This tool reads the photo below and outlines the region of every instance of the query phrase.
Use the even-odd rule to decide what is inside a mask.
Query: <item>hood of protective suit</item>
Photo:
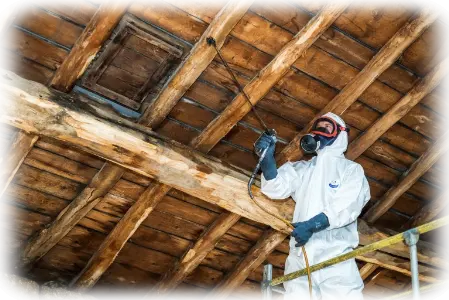
[[[341,131],[337,137],[337,139],[330,145],[326,146],[322,149],[317,151],[318,156],[327,155],[338,156],[342,156],[345,151],[347,150],[348,142],[348,136],[347,131]],[[329,112],[324,115],[323,116],[323,117],[327,117],[332,119],[340,125],[344,127],[346,127],[346,125],[344,121],[338,115]]]

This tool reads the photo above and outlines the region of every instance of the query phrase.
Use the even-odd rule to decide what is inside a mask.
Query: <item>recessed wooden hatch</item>
[[[83,86],[136,111],[142,110],[142,103],[153,100],[173,69],[179,65],[184,54],[188,52],[188,45],[130,15],[125,15],[115,30],[111,38],[103,48],[104,49],[88,69],[82,81]]]

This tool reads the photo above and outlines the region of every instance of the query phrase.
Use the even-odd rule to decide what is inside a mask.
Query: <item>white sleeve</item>
[[[363,168],[358,164],[354,164],[349,167],[344,177],[341,187],[327,204],[327,206],[323,212],[328,218],[330,225],[328,229],[340,228],[349,224],[356,220],[360,214],[363,208],[370,198],[369,184],[364,174]]]
[[[308,162],[303,161],[293,162],[295,163],[287,162],[277,169],[278,174],[275,178],[270,180],[266,180],[262,173],[261,192],[267,196],[272,199],[285,199],[292,195],[300,185],[303,177],[303,170]]]

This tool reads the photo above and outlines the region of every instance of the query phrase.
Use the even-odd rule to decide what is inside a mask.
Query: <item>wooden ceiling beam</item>
[[[102,3],[74,45],[70,52],[61,65],[56,71],[50,85],[51,86],[61,91],[67,92],[71,90],[77,79],[81,77],[84,72],[101,48],[103,44],[111,34],[113,30],[127,10],[127,3],[119,0],[109,0],[106,2]]]
[[[404,193],[425,173],[429,170],[432,166],[443,154],[447,152],[449,143],[446,142],[449,135],[449,132],[447,132],[435,143],[418,159],[411,166],[402,176],[398,183],[391,187],[379,201],[377,202],[364,214],[363,219],[370,223],[373,223],[377,220],[396,203],[397,199]]]
[[[0,197],[2,197],[4,193],[28,154],[38,139],[38,135],[29,134],[21,130],[22,131],[17,132],[10,148],[2,163],[2,167],[0,173]]]
[[[23,3],[25,3],[25,0],[13,0],[5,2],[8,3],[8,7],[0,9],[0,41],[2,40],[9,28],[15,20],[19,14],[20,10],[22,7]]]
[[[265,96],[268,92],[283,76],[288,71],[292,65],[332,24],[335,20],[344,10],[347,5],[337,4],[329,4],[324,6],[323,10],[308,22],[289,43],[285,45],[271,62],[260,71],[258,75],[251,80],[243,89],[248,96],[253,106]],[[239,93],[220,115],[215,118],[203,131],[202,133],[193,140],[190,145],[204,152],[210,151],[251,109],[251,106],[243,93]]]
[[[345,156],[349,159],[354,160],[362,154],[367,149],[392,126],[401,119],[416,105],[435,88],[438,86],[441,81],[446,75],[449,70],[449,57],[438,65],[421,80],[403,97],[380,118],[363,133],[349,145],[348,150]]]
[[[404,50],[410,45],[433,23],[436,18],[436,14],[426,9],[421,11],[418,17],[404,25],[382,48],[358,74],[330,101],[278,155],[277,160],[281,165],[287,161],[300,159],[303,155],[299,143],[302,136],[309,132],[315,121],[319,117],[328,112],[332,112],[339,115],[346,111],[363,93],[371,84],[379,76],[398,59]]]
[[[413,228],[414,227],[419,226],[428,222],[432,220],[439,214],[444,210],[449,202],[449,192],[445,191],[437,198],[431,202],[425,205],[412,219],[412,221],[409,227]]]
[[[224,212],[206,229],[195,243],[175,264],[171,269],[166,272],[160,282],[155,286],[155,291],[159,293],[163,293],[175,288],[177,286],[200,264],[210,251],[212,251],[218,241],[240,218],[240,216],[229,212]]]
[[[121,177],[125,169],[110,163],[105,163],[89,183],[75,199],[65,208],[49,226],[40,231],[29,240],[25,246],[20,259],[20,267],[26,269],[30,268],[34,263],[42,257],[62,239],[93,207],[100,202],[107,193],[117,182]]]
[[[167,141],[137,124],[132,124],[133,127],[125,127],[127,120],[117,117],[115,121],[118,125],[94,116],[80,108],[82,101],[75,96],[69,96],[70,101],[63,98],[68,96],[37,83],[23,79],[11,72],[2,70],[0,78],[0,86],[4,95],[4,101],[0,102],[0,122],[32,133],[57,139],[113,162],[146,177],[156,178],[161,182],[205,201],[221,207],[234,213],[269,226],[286,234],[290,234],[290,229],[282,222],[263,211],[252,203],[247,193],[247,184],[248,176],[219,161],[174,142]],[[253,193],[257,201],[274,213],[288,219],[293,216],[294,203],[291,199],[280,202],[272,201],[262,195],[259,188],[253,187]],[[359,229],[361,240],[364,234]],[[98,105],[91,110],[95,113]],[[395,257],[389,256],[392,263]]]
[[[375,264],[371,263],[367,263],[359,270],[362,280],[364,280],[369,276],[376,270],[380,267],[379,266]]]
[[[216,55],[216,51],[214,47],[208,44],[206,40],[209,36],[215,39],[217,48],[220,49],[223,45],[227,36],[243,16],[254,0],[247,0],[243,1],[235,0],[230,0],[217,14],[206,30],[191,51],[189,55],[181,65],[177,69],[174,74],[160,92],[155,100],[146,109],[139,121],[142,124],[151,128],[155,128],[159,126],[179,100],[201,74],[209,65]]]
[[[255,270],[259,265],[265,261],[268,256],[279,244],[283,242],[288,235],[284,233],[279,232],[269,228],[261,237],[256,244],[252,247],[248,253],[237,265],[232,271],[227,274],[225,278],[216,286],[212,292],[213,296],[211,297],[225,298],[234,291],[244,282],[251,272]]]

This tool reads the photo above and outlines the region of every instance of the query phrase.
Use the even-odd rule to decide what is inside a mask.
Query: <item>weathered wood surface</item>
[[[19,13],[19,12],[22,7],[23,3],[25,3],[25,0],[12,0],[10,1],[2,2],[2,4],[6,4],[8,6],[0,9],[0,41],[2,40],[5,35],[6,32],[14,21]]]
[[[428,151],[417,160],[413,164],[408,171],[404,173],[400,181],[394,186],[390,188],[380,201],[377,202],[364,214],[363,219],[370,223],[374,222],[385,213],[388,209],[392,207],[398,198],[404,193],[426,172],[427,172],[440,157],[447,152],[449,144],[446,139],[447,139],[448,133],[446,132]]]
[[[96,283],[101,276],[112,263],[115,259],[128,240],[134,233],[142,222],[151,213],[154,208],[170,189],[167,185],[155,184],[146,189],[145,191],[114,228],[103,243],[76,278],[71,281],[71,286],[81,289],[89,288]],[[131,220],[137,216],[138,221]]]
[[[57,89],[63,91],[70,91],[74,83],[83,73],[100,49],[104,42],[110,35],[112,31],[126,11],[127,4],[122,1],[111,0],[102,4],[89,22],[81,35],[76,42],[71,51],[62,64],[57,70],[52,80],[51,85]]]
[[[51,225],[41,231],[27,243],[21,255],[21,267],[27,268],[33,264],[43,256],[63,238],[93,207],[95,207],[102,198],[117,182],[121,177],[124,171],[122,167],[115,166],[106,162],[102,169],[99,171],[88,185],[58,216]]]
[[[416,105],[436,87],[438,86],[449,70],[449,60],[447,59],[436,67],[418,83],[399,101],[385,114],[365,131],[365,132],[349,145],[346,155],[347,158],[353,160],[359,156],[368,148],[392,126],[402,118]]]
[[[48,100],[58,98],[57,94],[40,85],[21,80],[7,71],[2,77],[8,84],[2,84],[2,90],[7,93],[8,97],[16,105],[10,105],[6,100],[3,104],[1,122],[5,122],[13,126],[42,135],[48,135],[78,146],[89,152],[108,159],[148,177],[156,177],[162,182],[209,202],[246,217],[289,234],[289,230],[283,223],[259,210],[250,201],[246,193],[246,182],[248,177],[234,171],[218,162],[180,146],[170,144],[146,135],[97,120],[86,114],[62,107],[56,103]],[[292,215],[293,207],[291,200],[280,203],[271,201],[262,196],[256,187],[253,192],[257,200],[262,203],[268,209],[288,219]],[[110,133],[107,135],[99,136],[97,131]]]
[[[364,280],[369,276],[377,269],[379,268],[379,266],[371,263],[367,263],[359,270],[362,280]]]
[[[449,202],[448,197],[448,192],[443,192],[439,197],[424,206],[417,214],[413,216],[412,221],[409,227],[414,227],[419,226],[428,222],[429,222],[442,212],[446,207]]]
[[[281,153],[277,159],[282,163],[292,159],[296,159],[301,158],[301,150],[299,143],[301,137],[309,131],[318,117],[328,112],[333,112],[339,115],[343,114],[367,89],[376,79],[382,73],[393,64],[407,47],[422,34],[422,32],[432,24],[436,18],[436,14],[431,11],[421,11],[419,16],[414,20],[408,23],[404,26],[395,34],[357,75],[340,90],[339,94],[330,101],[304,128],[290,143]]]
[[[291,66],[314,42],[333,22],[343,11],[346,6],[338,4],[332,5],[325,5],[325,8],[316,16],[287,44],[282,48],[277,56],[243,89],[252,104],[249,104],[244,93],[238,94],[234,99],[219,116],[213,120],[201,134],[191,142],[191,146],[198,147],[203,151],[210,151],[235,125],[239,121],[251,110],[251,105],[255,105],[260,99],[264,97],[273,86],[278,82]]]
[[[216,52],[215,48],[207,43],[207,38],[211,37],[215,39],[217,48],[221,48],[228,34],[245,13],[253,1],[248,0],[246,1],[230,1],[220,10],[194,47],[191,51],[189,55],[178,68],[155,100],[147,108],[145,112],[140,119],[140,123],[152,128],[157,128],[182,96],[196,80],[216,56]]]
[[[165,292],[174,288],[180,283],[199,265],[215,246],[218,241],[241,217],[232,213],[222,213],[207,230],[203,232],[202,236],[196,241],[194,246],[187,251],[179,261],[174,264],[164,275],[164,276],[155,288],[157,292]]]
[[[2,197],[5,191],[8,187],[10,183],[13,179],[16,173],[30,151],[38,139],[38,136],[21,131],[18,131],[12,144],[13,145],[8,145],[10,150],[6,152],[6,156],[2,158],[2,168],[0,174],[0,198]]]
[[[285,239],[287,235],[283,233],[276,231],[270,229],[260,238],[258,242],[230,273],[226,277],[220,284],[215,287],[212,293],[215,297],[224,298],[232,292],[232,290],[240,286],[250,273],[262,263],[266,259],[267,255]]]

